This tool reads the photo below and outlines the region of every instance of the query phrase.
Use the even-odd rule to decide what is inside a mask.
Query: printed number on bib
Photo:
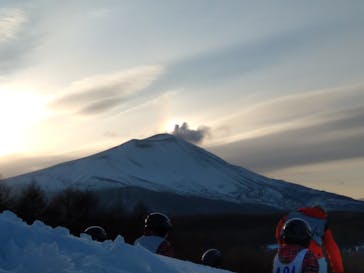
[[[296,273],[295,266],[292,267],[286,266],[284,268],[283,266],[283,270],[281,267],[278,267],[275,273]]]

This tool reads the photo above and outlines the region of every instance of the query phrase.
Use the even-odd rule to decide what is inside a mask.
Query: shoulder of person
[[[302,208],[299,208],[298,211],[307,216],[320,219],[327,219],[327,215],[326,213],[322,208],[318,207],[306,207]]]
[[[168,256],[173,256],[174,254],[173,246],[172,245],[169,241],[165,240],[163,240],[159,246],[157,252],[157,253]]]

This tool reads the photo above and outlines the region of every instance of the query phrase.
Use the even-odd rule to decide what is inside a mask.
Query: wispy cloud
[[[279,64],[292,58],[294,58],[304,50],[318,46],[325,39],[330,39],[337,36],[337,28],[344,28],[339,25],[334,28],[331,21],[330,23],[318,26],[307,25],[293,29],[277,33],[272,34],[263,38],[258,38],[251,41],[239,42],[201,52],[197,54],[179,59],[169,65],[168,70],[158,83],[162,86],[172,88],[177,85],[190,86],[206,86],[207,82],[211,84],[227,81],[269,68],[273,68]]]
[[[309,187],[315,188],[353,197],[355,198],[359,198],[363,197],[364,185],[362,182],[362,177],[364,165],[364,157],[361,158],[349,159],[318,163],[301,166],[287,168],[265,173],[268,176],[282,179],[293,182],[299,182]]]
[[[105,75],[99,75],[91,77],[75,82],[68,88],[63,91],[64,94],[54,100],[49,106],[85,115],[104,113],[127,101],[137,94],[139,92],[146,88],[163,73],[163,67],[155,65],[157,66],[144,66],[125,71],[121,71]]]
[[[185,121],[181,126],[177,124],[175,126],[173,133],[173,135],[177,136],[187,141],[194,143],[198,143],[202,142],[205,137],[208,136],[209,132],[209,128],[205,126],[201,126],[195,130],[189,128],[189,126]]]
[[[361,143],[364,138],[364,88],[360,87],[312,92],[307,94],[286,97],[255,106],[248,110],[244,119],[248,121],[251,116],[256,127],[251,126],[253,133],[246,132],[236,136],[234,141],[210,147],[210,150],[237,164],[260,171],[267,171],[313,163],[360,157],[364,157],[364,149]],[[243,120],[240,114],[238,120]],[[234,124],[231,119],[230,124]]]
[[[12,156],[0,157],[0,163],[1,167],[0,172],[0,179],[22,174],[34,171],[60,163],[81,157],[81,154],[74,154],[72,155],[67,155],[45,156],[34,156],[36,157],[28,156]]]
[[[14,39],[18,37],[18,35],[22,29],[24,24],[28,21],[27,20],[25,13],[21,10],[17,9],[0,9],[0,43],[8,42],[9,41]]]
[[[341,111],[350,111],[364,106],[364,86],[358,85],[359,86],[339,87],[341,88],[314,91],[280,97],[251,105],[244,105],[240,111],[234,111],[234,114],[225,116],[213,122],[213,128],[222,127],[227,128],[229,132],[229,136],[224,138],[223,142],[231,142],[243,139],[253,138],[286,130],[310,126],[319,123],[324,123],[337,118],[337,115],[341,115]]]
[[[41,37],[34,25],[34,17],[27,9],[9,8],[0,8],[0,75],[10,73],[20,68],[24,68],[26,65],[26,59],[33,50],[42,42]]]
[[[111,12],[112,12],[110,8],[106,8],[104,7],[102,8],[96,8],[88,12],[88,15],[93,18],[97,19],[100,18],[104,18],[110,16]]]

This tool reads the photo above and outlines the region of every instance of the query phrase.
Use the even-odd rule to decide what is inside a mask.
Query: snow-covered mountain
[[[168,195],[173,204],[173,196],[180,198],[187,198],[224,202],[220,204],[263,206],[285,209],[290,209],[304,205],[320,204],[327,209],[338,210],[364,209],[364,203],[350,198],[316,190],[290,183],[265,177],[241,167],[232,165],[201,148],[172,135],[164,134],[159,134],[146,139],[138,140],[134,139],[114,148],[80,159],[64,163],[38,171],[6,179],[5,182],[13,187],[24,185],[34,182],[38,184],[47,192],[56,192],[70,187],[83,190],[110,192],[120,189],[138,192],[141,199],[146,200],[156,194],[155,200],[160,199],[162,195]]]

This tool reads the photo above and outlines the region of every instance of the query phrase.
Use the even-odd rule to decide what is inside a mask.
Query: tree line
[[[13,212],[24,221],[31,225],[35,220],[39,220],[52,227],[63,226],[70,230],[71,234],[78,236],[89,226],[96,225],[102,226],[107,232],[109,239],[113,239],[120,234],[126,238],[135,238],[143,232],[143,226],[144,218],[148,211],[146,207],[141,203],[131,208],[126,207],[120,204],[108,209],[101,207],[97,195],[93,192],[79,190],[70,188],[57,193],[48,198],[44,191],[34,182],[23,188],[19,194],[12,194],[10,188],[4,184],[0,184],[0,211],[9,210]]]

